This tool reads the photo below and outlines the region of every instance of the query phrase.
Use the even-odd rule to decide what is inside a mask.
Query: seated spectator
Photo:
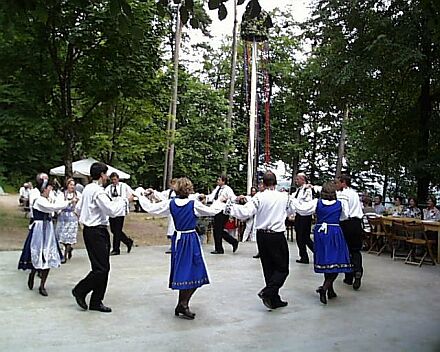
[[[376,195],[374,198],[374,212],[379,215],[382,215],[386,210],[385,206],[382,203],[382,196],[380,195]]]
[[[390,207],[387,211],[387,213],[393,216],[402,216],[404,207],[403,208],[402,201],[402,197],[400,196],[395,196],[394,199],[394,205]]]
[[[417,207],[417,201],[414,197],[410,197],[409,199],[409,203],[408,207],[404,210],[403,215],[404,217],[421,219],[422,214],[420,208]]]
[[[22,187],[20,188],[19,193],[19,205],[24,207],[28,207],[29,205],[29,196],[30,188],[28,183],[24,183]]]
[[[440,212],[436,207],[436,198],[433,196],[429,196],[427,202],[427,208],[423,210],[423,219],[426,220],[432,220],[439,221],[440,219]]]
[[[364,195],[362,199],[363,207],[363,212],[364,214],[371,213],[375,213],[375,209],[372,206],[372,202],[371,198],[367,195]]]

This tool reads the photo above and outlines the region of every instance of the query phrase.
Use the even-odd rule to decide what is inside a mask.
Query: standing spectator
[[[312,212],[308,210],[303,210],[301,209],[296,212],[294,223],[300,259],[296,260],[296,263],[309,264],[309,259],[307,251],[307,246],[313,254],[314,251],[313,242],[310,237],[311,234]],[[298,202],[300,204],[304,202],[310,202],[313,197],[311,188],[307,184],[307,179],[305,173],[298,173],[295,178],[295,182],[298,188],[295,193],[294,197]]]
[[[381,195],[376,195],[374,198],[374,210],[376,214],[381,215],[386,211],[386,209],[385,207],[382,203],[382,199],[383,199]]]
[[[361,285],[361,279],[363,275],[362,256],[360,251],[362,247],[362,236],[363,232],[362,225],[363,212],[359,196],[355,190],[351,188],[351,178],[347,175],[340,175],[336,180],[337,196],[338,200],[345,201],[348,203],[348,210],[347,217],[343,217],[340,223],[350,254],[351,263],[353,266],[353,273],[346,273],[344,281],[347,285],[352,285],[354,290],[358,290]]]
[[[239,243],[238,240],[231,236],[225,229],[225,225],[229,218],[229,216],[221,212],[214,216],[214,226],[213,233],[214,231],[215,250],[210,253],[213,254],[224,254],[224,251],[222,243],[222,238],[231,245],[234,253],[236,252]],[[225,199],[235,199],[236,197],[232,189],[227,184],[227,175],[220,175],[217,180],[217,186],[210,195],[206,197],[207,202],[213,202],[221,197]]]
[[[404,208],[403,216],[405,217],[412,218],[421,219],[422,215],[421,209],[417,207],[417,201],[414,197],[410,197],[409,200],[409,204],[407,208],[405,210]]]
[[[72,255],[73,245],[77,243],[78,219],[77,215],[75,212],[74,206],[69,206],[61,211],[57,219],[56,233],[59,240],[64,246],[65,250],[63,259],[61,262],[62,264],[66,263],[67,259],[71,259]],[[59,199],[68,201],[76,204],[82,194],[76,192],[75,187],[75,181],[70,177],[66,182],[64,191],[58,196]]]
[[[103,301],[107,286],[110,267],[110,262],[109,258],[110,250],[110,237],[107,228],[109,221],[109,216],[116,216],[122,212],[127,208],[132,195],[127,198],[123,197],[117,197],[112,201],[108,196],[102,187],[108,180],[107,172],[108,168],[106,164],[98,162],[94,162],[90,168],[90,174],[93,181],[85,187],[80,200],[77,205],[76,210],[79,215],[79,221],[83,226],[83,233],[84,241],[89,259],[91,264],[91,270],[87,276],[78,283],[72,291],[78,305],[84,310],[88,309],[108,313],[112,311],[110,307],[104,306]],[[89,307],[88,308],[85,298],[92,291]]]
[[[127,247],[127,253],[131,253],[130,252],[133,246],[133,240],[126,235],[123,231],[124,222],[125,218],[129,211],[129,207],[128,204],[126,208],[121,208],[117,214],[110,216],[110,228],[113,235],[113,245],[111,255],[120,255],[120,246],[121,240]],[[111,198],[113,200],[120,198],[127,199],[134,193],[130,186],[124,183],[119,181],[118,173],[114,172],[110,174],[111,183],[105,190],[106,192]]]

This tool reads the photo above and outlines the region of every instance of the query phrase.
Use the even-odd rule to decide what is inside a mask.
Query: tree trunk
[[[178,80],[178,70],[179,58],[181,35],[182,27],[182,23],[180,17],[180,4],[177,10],[177,16],[176,35],[175,44],[174,67],[174,79],[172,99],[171,125],[170,130],[170,149],[168,161],[167,178],[167,183],[168,185],[173,176],[174,154],[174,142],[176,125],[177,111]]]
[[[432,102],[430,94],[430,84],[432,72],[432,41],[430,36],[430,32],[425,15],[429,9],[429,5],[428,8],[424,8],[421,23],[421,49],[424,59],[420,66],[420,72],[423,79],[421,86],[421,90],[418,103],[419,107],[419,117],[418,121],[419,127],[419,133],[417,153],[417,165],[418,165],[416,174],[417,186],[417,196],[419,203],[425,203],[429,193],[430,175],[427,169],[429,158],[429,146],[430,124],[432,112]]]
[[[234,23],[233,28],[232,47],[231,70],[231,77],[229,95],[229,101],[227,119],[227,123],[226,127],[230,130],[232,129],[232,119],[234,100],[235,85],[236,75],[237,47],[237,27],[238,23],[237,16],[237,0],[234,0]],[[224,155],[224,160],[223,171],[226,175],[227,171],[228,161],[228,157],[232,136],[228,136],[225,146]]]
[[[348,121],[348,117],[349,113],[348,105],[345,106],[345,107],[342,124],[341,133],[339,142],[338,155],[336,169],[336,174],[335,176],[337,177],[341,175],[343,158],[345,153],[346,130],[346,125]]]

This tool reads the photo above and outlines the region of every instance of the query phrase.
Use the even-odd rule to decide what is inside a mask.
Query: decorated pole
[[[249,115],[249,133],[247,167],[247,191],[249,194],[256,176],[258,161],[258,155],[256,155],[256,134],[255,129],[257,118],[257,73],[258,43],[261,42],[267,41],[268,38],[269,28],[272,27],[272,22],[269,15],[263,9],[256,17],[253,13],[252,7],[249,2],[242,19],[241,30],[241,38],[245,41],[252,43],[251,81]]]
[[[254,169],[254,165],[256,150],[256,136],[255,131],[256,117],[256,108],[257,86],[257,66],[258,48],[256,40],[254,38],[252,48],[252,54],[251,77],[250,107],[249,120],[249,135],[248,152],[247,185],[247,190],[249,194],[251,189],[253,185],[254,173],[257,171]]]

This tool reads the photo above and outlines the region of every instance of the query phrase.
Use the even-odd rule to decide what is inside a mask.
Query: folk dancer
[[[172,238],[172,246],[169,287],[174,290],[179,290],[179,296],[177,305],[175,308],[175,315],[188,319],[194,319],[196,314],[189,309],[189,302],[196,289],[204,285],[209,284],[208,274],[204,260],[199,237],[196,231],[197,217],[212,216],[220,212],[224,209],[224,204],[217,201],[209,208],[196,199],[188,199],[193,192],[193,186],[191,181],[184,177],[176,180],[175,189],[176,197],[162,201],[158,203],[152,203],[150,199],[142,195],[138,195],[140,204],[144,210],[149,213],[161,216],[172,216],[175,228]]]
[[[255,225],[257,233],[257,243],[266,286],[257,294],[267,308],[274,309],[287,306],[287,302],[281,300],[279,292],[289,274],[289,251],[287,241],[285,235],[285,220],[288,214],[293,214],[294,210],[293,206],[289,200],[288,192],[280,192],[275,189],[277,183],[275,174],[269,170],[263,177],[263,182],[265,186],[265,191],[256,194],[249,202],[244,205],[234,204],[230,198],[226,205],[225,213],[233,216],[239,219],[246,219],[255,215]]]
[[[296,263],[309,264],[309,257],[307,251],[307,246],[312,252],[314,251],[313,242],[310,237],[311,233],[312,215],[311,211],[298,210],[296,213],[294,223],[295,230],[300,259],[296,260]],[[294,197],[300,205],[303,202],[310,202],[313,197],[311,188],[307,185],[307,179],[305,173],[298,173],[295,178],[295,182],[298,188],[295,193]]]
[[[47,178],[38,178],[36,190],[37,188],[40,193],[39,197],[33,198],[32,208],[33,214],[32,221],[30,228],[19,262],[18,268],[24,270],[31,269],[28,279],[28,288],[32,291],[34,284],[34,277],[38,270],[41,280],[39,288],[39,293],[43,296],[48,296],[45,285],[50,269],[59,267],[61,263],[62,255],[54,230],[52,219],[52,213],[74,205],[74,199],[70,202],[63,200],[58,200],[54,202],[50,199],[50,195],[52,188]]]
[[[348,203],[348,211],[345,217],[342,219],[340,224],[350,253],[350,259],[353,266],[353,272],[346,273],[343,282],[348,285],[352,285],[354,290],[358,290],[361,285],[361,279],[363,275],[362,257],[361,253],[362,243],[362,236],[363,232],[362,227],[362,221],[363,215],[361,203],[357,193],[351,186],[351,177],[344,174],[336,178],[337,199]]]
[[[110,256],[110,237],[107,228],[109,221],[109,216],[115,216],[123,212],[128,206],[130,200],[134,197],[130,194],[128,198],[122,197],[118,197],[113,200],[107,195],[102,186],[108,179],[107,172],[108,168],[106,164],[98,162],[91,164],[90,173],[93,182],[85,186],[82,196],[76,207],[76,211],[79,215],[79,221],[83,226],[83,233],[84,241],[91,265],[91,270],[88,275],[77,284],[72,291],[78,305],[84,310],[88,309],[103,312],[112,312],[111,308],[104,305],[103,302],[107,286],[110,267],[109,254]],[[89,307],[86,302],[86,296],[92,291]]]
[[[333,287],[333,283],[337,277],[338,273],[346,273],[352,271],[350,261],[349,251],[339,223],[341,218],[347,218],[348,205],[347,202],[336,199],[336,186],[334,181],[324,183],[322,188],[320,200],[314,199],[309,202],[304,202],[300,203],[296,198],[292,200],[296,210],[309,211],[315,212],[317,216],[317,222],[314,228],[314,272],[324,274],[324,282],[316,291],[320,296],[320,303],[327,304],[327,297],[330,299],[337,297]]]
[[[125,217],[129,212],[129,204],[125,209],[121,209],[120,212],[110,217],[110,228],[113,235],[113,243],[112,250],[110,255],[120,255],[120,246],[121,240],[127,247],[127,253],[131,253],[130,252],[133,246],[133,240],[126,235],[123,231]],[[114,200],[118,198],[122,198],[126,199],[135,193],[126,183],[119,181],[119,175],[115,172],[110,173],[111,184],[105,188],[105,192]]]
[[[75,208],[73,205],[64,209],[58,214],[56,230],[57,237],[60,243],[64,245],[65,250],[63,259],[61,262],[62,264],[66,263],[67,259],[71,260],[73,248],[72,246],[77,243],[78,221],[78,217],[75,212]],[[65,190],[58,196],[61,200],[72,201],[76,204],[81,197],[81,193],[76,193],[75,182],[72,178],[68,178],[65,185]]]
[[[237,252],[239,241],[233,237],[225,230],[225,225],[229,218],[229,216],[221,212],[214,216],[214,228],[213,230],[215,245],[214,251],[211,252],[211,254],[224,254],[224,251],[222,243],[222,239],[232,245],[233,253]],[[208,203],[220,199],[220,197],[227,199],[235,199],[236,197],[232,189],[227,184],[227,175],[220,175],[217,180],[217,186],[210,195],[206,195],[206,199]]]

